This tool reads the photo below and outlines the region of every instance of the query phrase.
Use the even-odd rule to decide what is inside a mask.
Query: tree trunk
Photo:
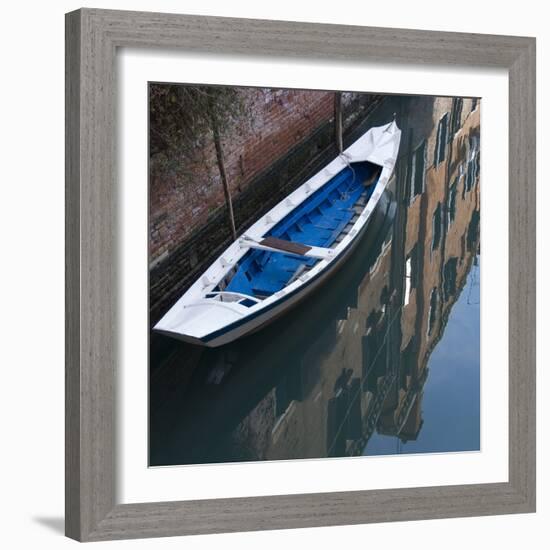
[[[218,166],[224,192],[225,200],[228,209],[230,226],[233,240],[237,239],[232,202],[225,166],[218,124],[215,114],[211,107],[210,115],[215,147]]]
[[[334,92],[334,109],[335,131],[335,139],[339,155],[343,152],[342,121],[342,96],[341,92]]]

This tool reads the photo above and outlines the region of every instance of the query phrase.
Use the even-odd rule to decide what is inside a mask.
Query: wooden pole
[[[226,204],[228,208],[230,227],[233,240],[237,239],[232,202],[224,160],[218,124],[212,105],[210,111],[210,116],[216,152],[217,161],[223,187]]]
[[[341,92],[334,92],[334,109],[335,131],[335,139],[339,155],[343,152],[342,119],[342,96]]]

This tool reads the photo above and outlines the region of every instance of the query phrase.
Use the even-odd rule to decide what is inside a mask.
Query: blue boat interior
[[[381,171],[380,166],[367,162],[358,162],[346,167],[282,219],[265,235],[305,245],[328,248],[334,246],[348,232],[371,195]],[[242,258],[225,280],[221,281],[216,290],[244,294],[260,299],[265,299],[286,286],[302,274],[311,268],[320,260],[276,251],[250,249]],[[245,305],[255,305],[250,299]]]

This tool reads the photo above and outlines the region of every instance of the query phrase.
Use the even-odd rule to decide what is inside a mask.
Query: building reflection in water
[[[418,440],[423,428],[423,396],[430,374],[430,356],[444,335],[452,309],[472,275],[472,266],[478,267],[480,213],[479,172],[480,103],[475,99],[396,96],[387,100],[370,125],[385,121],[393,110],[404,133],[391,191],[352,258],[320,291],[276,323],[252,336],[217,349],[205,349],[178,343],[166,362],[152,371],[150,405],[150,465],[349,456],[370,454],[370,441],[374,437],[389,436],[396,442],[395,453],[407,442]],[[479,449],[479,385],[469,395],[465,395],[461,406],[468,407],[474,401],[477,414],[466,450]],[[468,309],[469,322],[479,326],[479,306]],[[479,380],[479,354],[475,354],[469,369]],[[479,347],[479,331],[473,333],[477,341],[464,342],[465,346]],[[427,446],[421,452],[442,449]]]

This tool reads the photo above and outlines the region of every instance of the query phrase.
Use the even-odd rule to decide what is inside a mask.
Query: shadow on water
[[[479,306],[471,305],[471,271],[479,266],[479,224],[478,157],[475,139],[462,137],[475,133],[475,114],[463,117],[470,128],[445,144],[447,158],[434,167],[427,167],[429,137],[440,133],[438,123],[446,104],[438,105],[432,97],[392,97],[367,122],[376,126],[396,112],[403,135],[394,181],[352,256],[324,286],[290,312],[259,332],[214,350],[168,340],[161,362],[151,356],[150,401],[150,465],[162,465],[457,450],[479,449]],[[470,356],[461,356],[464,338],[468,338]],[[461,437],[446,438],[452,426]],[[456,100],[448,99],[454,113]]]

